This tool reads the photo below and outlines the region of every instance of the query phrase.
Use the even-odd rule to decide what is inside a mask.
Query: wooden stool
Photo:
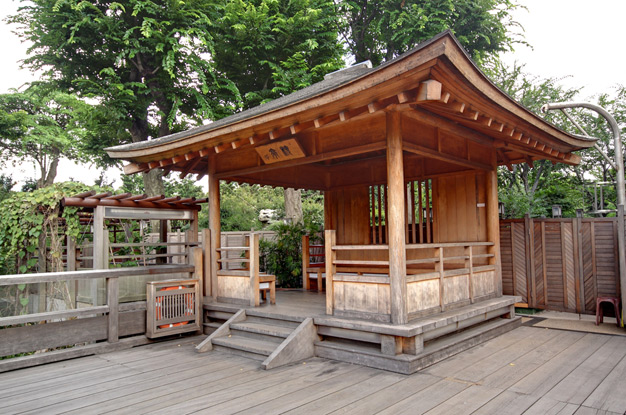
[[[596,326],[603,322],[603,315],[602,304],[604,302],[613,304],[615,314],[618,327],[621,327],[620,310],[619,311],[620,300],[619,298],[611,297],[597,297],[596,302]]]

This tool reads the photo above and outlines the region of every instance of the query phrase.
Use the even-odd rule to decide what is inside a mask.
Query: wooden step
[[[213,333],[218,328],[224,323],[220,322],[209,322],[207,323],[203,323],[203,332],[205,335],[209,335]]]
[[[207,310],[206,312],[205,310],[205,315],[212,319],[225,321],[227,320],[234,315],[234,313],[218,311],[211,310]]]
[[[394,356],[384,355],[376,345],[362,342],[356,342],[345,339],[336,339],[320,341],[315,343],[315,356],[352,363],[405,374],[410,374],[477,345],[517,327],[521,324],[521,318],[517,317],[513,319],[497,318],[456,333],[439,338],[425,344],[423,351],[417,355],[402,354]]]
[[[302,321],[291,319],[285,319],[279,316],[274,315],[266,316],[255,314],[251,314],[250,310],[246,310],[246,323],[255,323],[274,326],[287,328],[294,329],[299,326]]]
[[[264,360],[268,356],[276,349],[277,345],[276,343],[234,335],[213,339],[213,345],[216,350],[222,350],[236,354],[260,360]]]
[[[236,330],[250,333],[254,333],[267,336],[270,336],[282,339],[286,338],[293,332],[293,328],[271,324],[265,322],[257,321],[250,321],[246,320],[242,322],[236,323],[231,325],[231,330]]]

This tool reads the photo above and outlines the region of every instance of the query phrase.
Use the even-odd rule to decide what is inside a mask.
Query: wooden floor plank
[[[284,413],[292,415],[326,414],[337,410],[367,397],[373,393],[382,389],[385,389],[407,378],[407,376],[390,372],[379,371],[375,375],[363,381],[356,383],[338,391],[332,393],[286,412]]]
[[[343,407],[331,413],[336,414],[365,415],[376,414],[397,402],[411,396],[440,381],[441,378],[426,374],[416,373],[399,382],[373,393],[365,398]]]
[[[220,360],[213,356],[209,359],[201,359],[184,364],[172,371],[169,367],[161,369],[155,363],[155,370],[145,372],[135,375],[99,384],[93,387],[82,387],[78,383],[69,388],[61,389],[59,393],[49,395],[46,399],[26,402],[16,408],[22,411],[29,409],[36,412],[41,408],[46,408],[46,413],[58,413],[83,408],[97,403],[110,401],[124,396],[138,390],[148,390],[161,385],[165,385],[197,376],[215,367],[221,368],[241,364],[238,360]]]
[[[570,345],[570,346],[510,387],[509,390],[522,393],[542,396],[550,390],[599,348],[608,341],[609,337],[595,334],[587,334],[579,340]]]
[[[321,382],[325,383],[335,378],[341,380],[342,377],[349,377],[355,373],[363,373],[362,368],[355,365],[342,364],[331,370],[326,369],[319,372],[306,373],[296,378],[287,375],[282,382],[260,390],[241,395],[222,403],[205,408],[198,412],[214,415],[228,415],[242,412],[248,409],[256,408],[272,400],[283,398],[287,398],[291,394],[316,385]],[[263,410],[256,412],[266,414]]]
[[[253,406],[237,413],[243,415],[253,415],[261,413],[265,415],[280,414],[292,409],[309,403],[315,400],[325,400],[327,395],[374,377],[380,372],[375,369],[364,367],[360,367],[350,372],[348,376],[341,374],[315,384],[309,385],[301,389],[285,395],[276,395],[270,400]]]
[[[614,412],[623,413],[626,411],[626,386],[626,358],[622,358],[603,381],[583,403],[583,406]]]
[[[460,354],[453,356],[423,370],[420,372],[442,377],[451,377],[456,375],[459,371],[516,343],[535,334],[536,330],[531,328],[522,326],[510,332],[505,336],[499,336],[487,342],[469,349]]]
[[[504,391],[500,389],[493,388],[480,385],[473,385],[468,388],[455,395],[429,411],[425,413],[428,415],[447,415],[451,414],[460,415],[471,414],[479,408],[483,406]]]
[[[537,401],[540,397],[518,393],[506,390],[479,408],[474,413],[474,415],[518,415],[523,413]]]
[[[586,334],[578,332],[555,331],[555,336],[535,349],[515,359],[511,359],[510,363],[506,365],[484,378],[482,382],[483,385],[502,389],[506,389],[514,384],[563,351],[573,343],[581,339]]]
[[[575,413],[574,415],[623,415],[622,413],[618,413],[609,411],[601,410],[584,406],[581,406]]]
[[[471,386],[470,383],[443,379],[438,382],[388,407],[379,413],[382,415],[388,415],[411,414],[416,415],[423,414]]]
[[[544,396],[532,405],[528,410],[524,412],[524,415],[572,415],[578,410],[579,406],[574,404],[562,402],[557,400],[551,399]]]
[[[166,402],[162,407],[163,409],[152,412],[154,414],[161,414],[165,415],[173,413],[186,414],[205,411],[211,413],[218,405],[223,411],[231,401],[252,395],[261,391],[268,392],[273,386],[284,385],[292,380],[310,376],[314,377],[323,373],[330,373],[338,371],[346,371],[352,369],[351,365],[338,362],[329,362],[322,359],[310,359],[306,365],[296,364],[268,371],[259,370],[264,376],[239,384],[235,387],[214,391],[207,391],[198,397],[190,399],[174,406],[170,406]],[[255,404],[251,399],[239,401],[240,409],[247,409],[249,404]],[[268,395],[267,399],[272,398]]]
[[[221,352],[196,353],[192,345],[203,337],[180,339],[164,343],[155,343],[133,349],[0,374],[0,413],[91,414],[169,414],[204,413],[213,415],[234,413],[249,414],[395,414],[399,413],[460,414],[613,414],[626,412],[626,366],[626,337],[521,327],[479,346],[472,348],[416,374],[408,376],[318,358],[268,371],[260,369],[260,362]]]
[[[509,366],[511,362],[531,352],[553,338],[558,336],[558,332],[554,330],[539,330],[534,335],[523,339],[503,349],[499,350],[487,357],[470,365],[454,374],[455,379],[471,382],[478,382],[500,369],[504,367]]]
[[[610,339],[588,358],[577,367],[573,371],[551,390],[545,395],[546,397],[579,405],[583,403],[591,394],[606,378],[615,366],[615,363],[623,359],[626,355],[626,337],[616,336]]]

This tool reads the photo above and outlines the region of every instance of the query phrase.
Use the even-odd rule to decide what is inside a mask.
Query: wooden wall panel
[[[417,282],[407,284],[407,302],[409,314],[431,309],[439,306],[439,280],[429,280]]]
[[[433,191],[437,198],[433,197],[433,213],[436,221],[435,234],[435,242],[482,241],[486,241],[486,210],[485,177],[483,173],[472,172],[465,174],[450,176],[440,177],[433,180]]]
[[[501,250],[504,294],[521,296],[530,307],[572,312],[595,313],[595,303],[597,296],[620,297],[619,278],[619,265],[617,259],[617,220],[613,218],[586,218],[584,219],[543,219],[505,220],[500,222]],[[530,226],[530,233],[525,229]]]
[[[524,223],[512,223],[511,230],[512,250],[513,254],[511,260],[512,275],[515,282],[514,287],[514,294],[522,297],[522,303],[528,303],[528,277],[526,267],[526,254],[525,231]]]

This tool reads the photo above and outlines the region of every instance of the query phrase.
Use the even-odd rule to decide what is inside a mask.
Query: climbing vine
[[[60,202],[63,197],[76,195],[89,189],[85,184],[72,182],[57,184],[30,192],[17,192],[0,202],[0,270],[2,274],[25,273],[35,272],[38,258],[45,258],[48,272],[63,271],[63,248],[64,236],[77,237],[80,229],[77,208],[69,207],[61,208]],[[13,314],[20,314],[25,311],[29,301],[28,286],[22,285],[4,287],[3,298],[12,298]],[[65,300],[70,294],[65,292],[67,287],[50,284],[49,289]],[[60,228],[60,217],[65,226]]]

